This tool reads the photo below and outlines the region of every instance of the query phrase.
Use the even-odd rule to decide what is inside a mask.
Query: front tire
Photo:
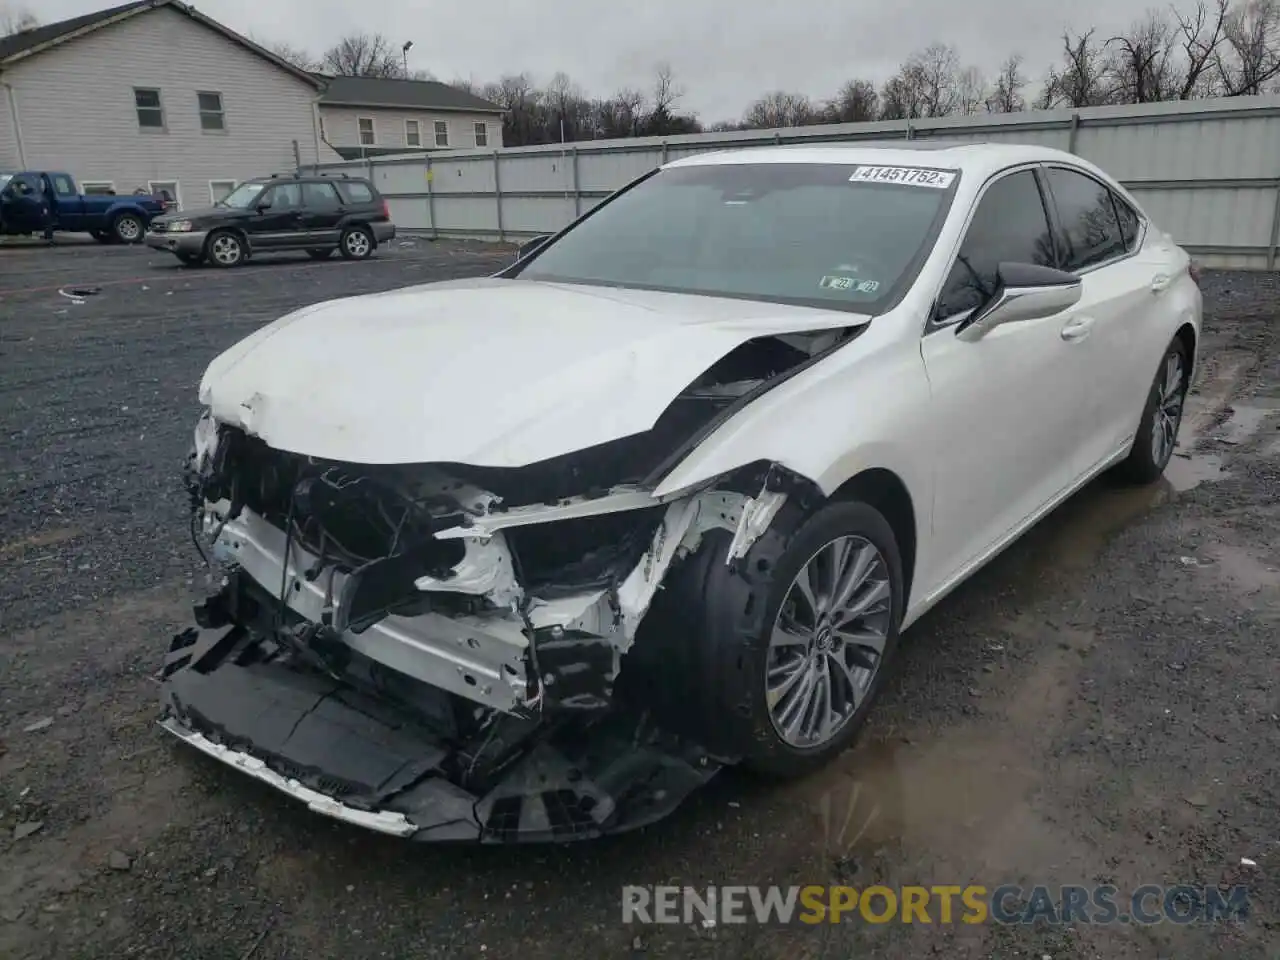
[[[1132,448],[1128,457],[1115,468],[1115,476],[1123,482],[1141,485],[1152,483],[1161,477],[1173,453],[1181,423],[1189,384],[1190,365],[1186,349],[1181,340],[1176,337],[1166,350],[1149,392]]]
[[[206,257],[212,265],[222,268],[231,268],[241,265],[246,258],[245,245],[243,239],[237,234],[229,230],[219,230],[211,234],[207,242]]]
[[[145,229],[140,218],[133,214],[125,213],[117,216],[112,223],[112,233],[116,240],[125,244],[135,244],[141,241]]]
[[[370,231],[366,227],[360,226],[347,228],[341,236],[340,245],[341,256],[349,260],[363,260],[368,258],[372,255],[375,245],[374,239]]]
[[[801,777],[827,764],[854,743],[879,692],[896,650],[905,594],[901,553],[891,526],[880,512],[864,502],[836,501],[808,513],[794,501],[787,504],[744,558],[726,565],[727,533],[707,533],[700,548],[667,578],[627,659],[622,678],[633,668],[635,686],[628,691],[639,707],[653,710],[660,726],[668,726],[722,756],[738,758],[752,771],[783,778]]]

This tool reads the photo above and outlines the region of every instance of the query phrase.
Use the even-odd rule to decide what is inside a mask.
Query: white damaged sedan
[[[222,588],[196,609],[196,624],[172,640],[163,670],[163,726],[185,741],[335,817],[394,835],[426,840],[568,840],[629,829],[659,819],[726,763],[797,777],[850,746],[880,690],[903,629],[1066,498],[1104,470],[1138,483],[1157,480],[1172,455],[1196,359],[1202,306],[1194,265],[1119,183],[1079,157],[1041,147],[927,142],[746,150],[681,158],[637,180],[553,237],[533,240],[502,274],[319,303],[277,320],[213,360],[200,387],[204,406],[187,472],[196,534],[228,568]]]

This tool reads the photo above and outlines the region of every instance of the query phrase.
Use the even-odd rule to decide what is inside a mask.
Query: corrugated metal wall
[[[575,144],[509,148],[496,151],[456,150],[324,165],[323,171],[369,174],[388,199],[393,217],[402,231],[445,237],[516,240],[557,230],[615,190],[666,161],[703,151],[782,143],[795,144],[905,138],[939,138],[1044,144],[1073,152],[1105,168],[1130,188],[1156,222],[1210,266],[1274,268],[1280,232],[1280,97],[1270,96],[921,120],[881,122],[657,138],[579,142]]]

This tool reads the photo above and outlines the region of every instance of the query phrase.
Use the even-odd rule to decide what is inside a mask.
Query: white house
[[[0,170],[36,169],[70,172],[87,192],[132,193],[139,189],[166,194],[187,208],[207,205],[225,195],[241,180],[367,153],[448,146],[501,146],[501,110],[492,104],[439,83],[324,77],[298,68],[178,0],[141,0],[0,38]]]
[[[319,100],[319,114],[323,141],[346,160],[383,154],[450,149],[492,149],[502,147],[502,108],[460,89],[435,81],[323,76],[326,87]]]

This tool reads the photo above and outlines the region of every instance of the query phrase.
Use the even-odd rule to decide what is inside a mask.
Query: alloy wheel
[[[224,234],[215,238],[211,246],[211,256],[222,265],[233,265],[238,262],[241,256],[241,247],[239,241],[233,236]]]
[[[121,218],[117,223],[116,228],[118,236],[126,242],[131,243],[137,240],[141,233],[141,225],[136,219],[127,216]]]
[[[1185,392],[1183,360],[1179,352],[1173,351],[1166,358],[1162,374],[1156,386],[1156,406],[1154,412],[1151,435],[1151,450],[1153,463],[1162,466],[1171,457],[1176,441],[1184,406]]]
[[[892,590],[888,565],[879,550],[863,536],[843,536],[824,545],[808,560],[794,578],[784,598],[770,634],[766,674],[766,699],[774,728],[780,738],[792,747],[811,749],[829,742],[847,725],[867,696],[884,656],[892,619]]]
[[[348,253],[357,258],[365,256],[370,251],[370,243],[366,234],[358,230],[353,230],[346,236],[346,246]]]

